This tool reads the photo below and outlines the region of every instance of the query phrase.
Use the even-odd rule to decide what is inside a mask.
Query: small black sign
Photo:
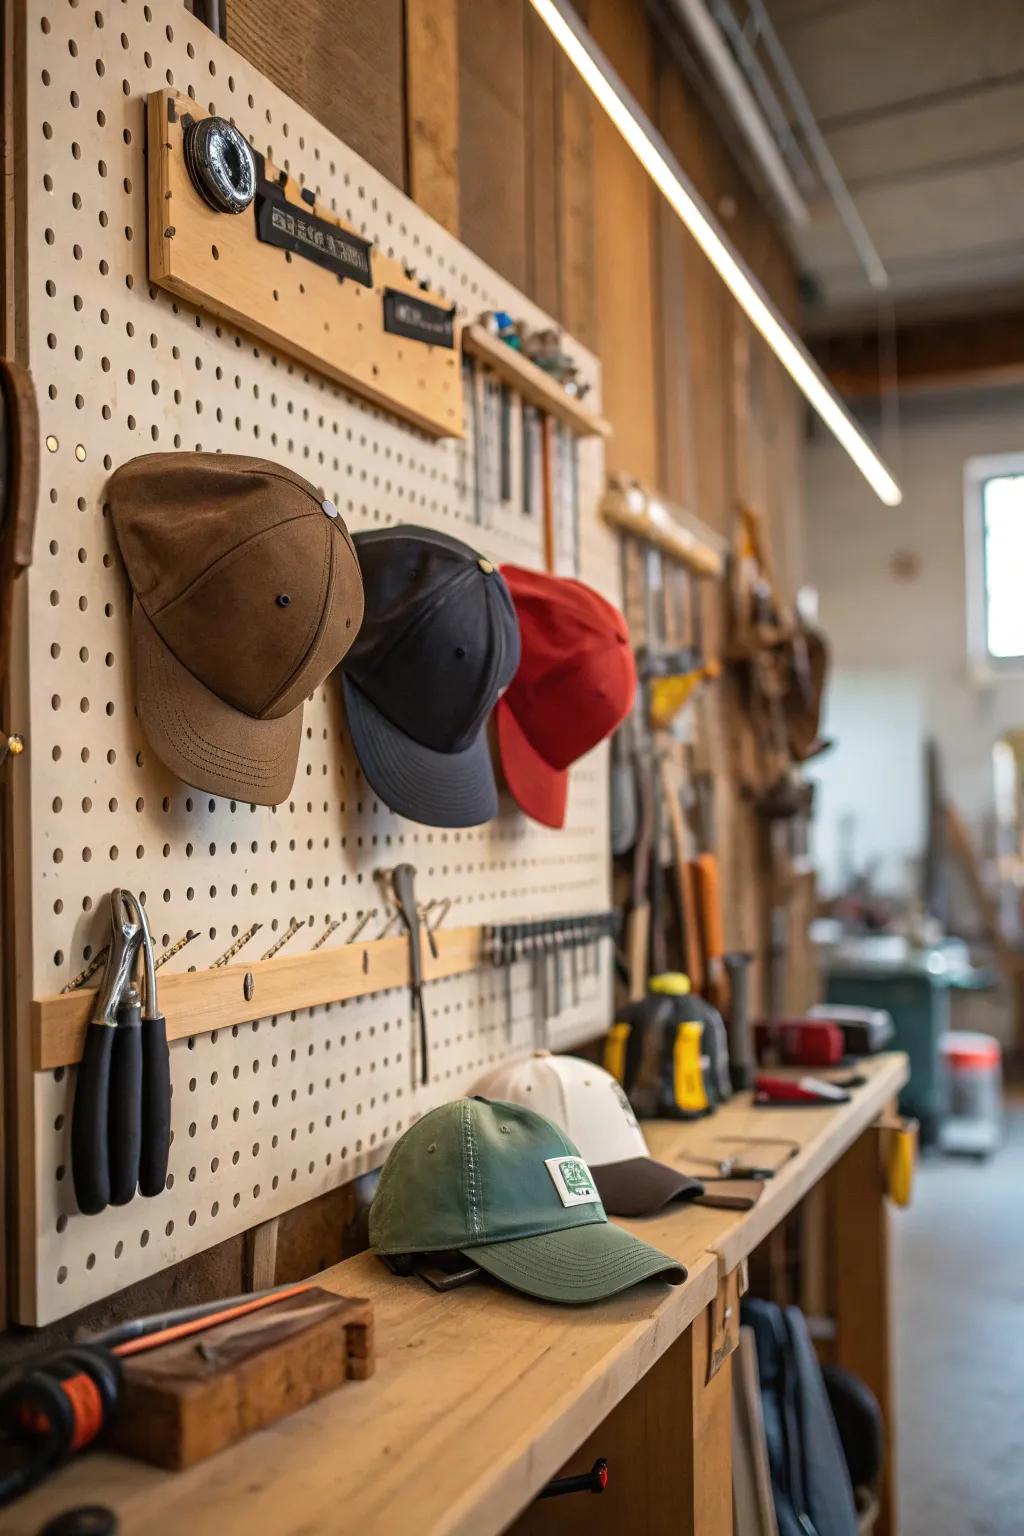
[[[255,200],[257,234],[259,239],[302,256],[331,271],[341,278],[348,278],[372,288],[371,245],[356,235],[297,207],[269,182],[261,179]]]
[[[385,330],[423,343],[454,349],[454,328],[455,306],[444,309],[414,295],[394,289],[384,289],[383,301]]]

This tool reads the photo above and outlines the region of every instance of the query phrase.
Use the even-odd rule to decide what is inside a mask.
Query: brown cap
[[[133,591],[132,636],[137,706],[145,733],[161,760],[186,783],[215,794],[267,805],[281,803],[291,790],[300,746],[303,701],[341,661],[358,632],[363,614],[363,586],[352,542],[337,509],[300,476],[270,461],[238,456],[185,452],[144,455],[120,467],[110,479],[109,494],[114,526]]]

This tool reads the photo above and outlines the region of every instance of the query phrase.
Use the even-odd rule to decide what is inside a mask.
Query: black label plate
[[[333,272],[340,278],[348,278],[372,288],[371,243],[318,217],[313,213],[297,207],[270,183],[264,180],[259,185],[255,201],[257,234],[259,239],[297,254]]]
[[[383,295],[384,325],[385,331],[427,344],[452,349],[455,344],[454,330],[455,308],[445,309],[416,296],[399,290],[385,289]]]

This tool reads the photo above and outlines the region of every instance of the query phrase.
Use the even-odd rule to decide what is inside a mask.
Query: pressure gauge
[[[187,124],[184,136],[184,153],[186,165],[193,184],[206,203],[217,212],[239,214],[249,207],[254,197],[256,177],[255,162],[251,148],[239,131],[222,117],[210,117]]]

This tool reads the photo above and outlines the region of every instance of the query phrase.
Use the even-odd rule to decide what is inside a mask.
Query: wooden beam
[[[405,0],[405,105],[407,190],[410,197],[454,236],[459,234],[459,99],[458,0]]]
[[[885,379],[881,370],[886,348],[877,326],[810,338],[810,348],[835,387],[848,398],[869,398],[879,395],[886,385],[897,382],[902,391],[1018,384],[1024,379],[1024,310],[1018,306],[1002,312],[925,321],[899,326],[889,345],[896,362],[896,378]]]

